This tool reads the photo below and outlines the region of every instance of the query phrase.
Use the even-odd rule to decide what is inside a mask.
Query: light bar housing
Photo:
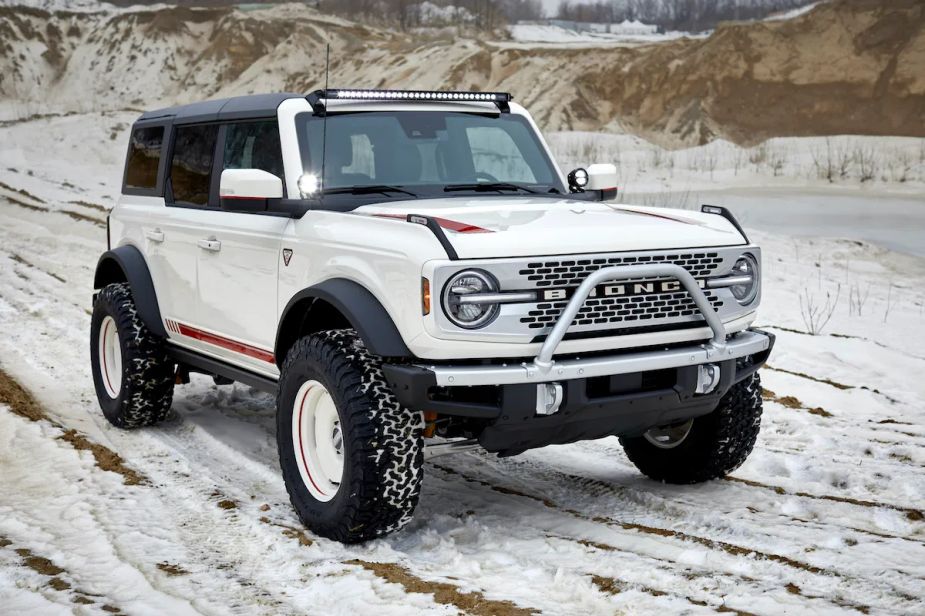
[[[494,92],[410,90],[354,89],[328,89],[313,91],[307,98],[316,113],[324,113],[324,106],[321,100],[401,101],[442,102],[477,102],[494,103],[503,112],[509,111],[509,104],[513,97],[510,93]]]

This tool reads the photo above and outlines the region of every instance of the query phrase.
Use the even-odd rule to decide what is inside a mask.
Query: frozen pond
[[[818,236],[865,240],[889,249],[925,257],[925,193],[906,193],[890,194],[883,191],[867,196],[863,188],[838,190],[805,189],[801,190],[764,188],[748,189],[736,189],[717,191],[699,191],[688,199],[689,205],[710,204],[728,207],[745,227],[803,237]],[[654,202],[651,197],[646,202]]]

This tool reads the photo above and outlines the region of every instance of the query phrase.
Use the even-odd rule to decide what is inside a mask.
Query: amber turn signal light
[[[431,310],[431,298],[430,281],[426,277],[422,277],[421,287],[422,291],[422,312],[424,316],[429,315]]]

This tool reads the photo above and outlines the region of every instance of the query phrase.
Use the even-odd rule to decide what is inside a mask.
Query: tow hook
[[[707,394],[714,390],[720,380],[720,367],[715,364],[704,364],[698,366],[697,382],[695,392],[698,394]]]
[[[537,395],[536,414],[546,416],[555,414],[559,409],[563,396],[563,389],[561,383],[556,382],[550,383],[542,383],[537,385]]]

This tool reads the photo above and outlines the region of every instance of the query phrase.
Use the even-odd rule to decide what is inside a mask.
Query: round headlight
[[[480,328],[488,324],[498,313],[500,309],[498,303],[484,302],[479,302],[477,298],[472,296],[477,294],[494,293],[498,291],[498,286],[493,277],[485,271],[479,270],[465,270],[454,275],[445,285],[442,296],[443,307],[446,315],[457,326],[468,329]]]
[[[742,304],[747,304],[753,301],[759,289],[759,278],[757,262],[751,254],[745,254],[736,261],[730,276],[735,277],[747,278],[749,281],[730,286],[730,290],[735,298]]]

